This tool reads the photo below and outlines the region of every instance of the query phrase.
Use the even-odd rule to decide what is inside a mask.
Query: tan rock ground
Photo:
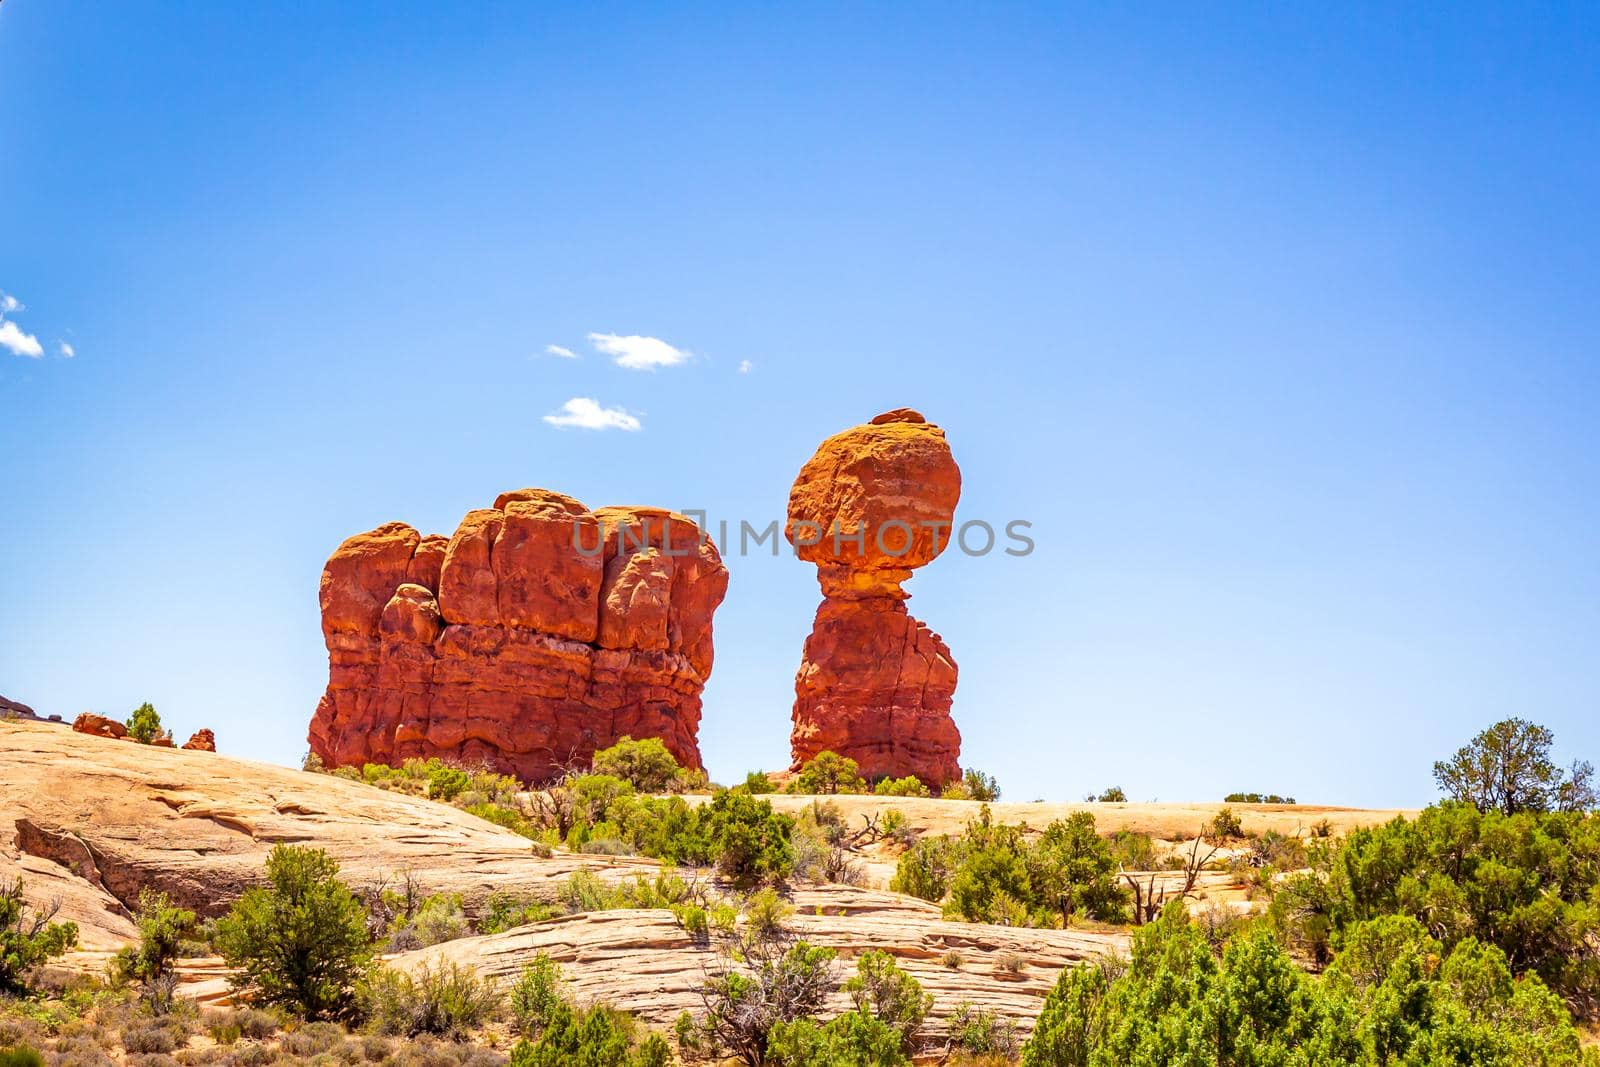
[[[279,842],[312,844],[340,861],[345,879],[355,886],[375,884],[409,869],[427,892],[460,892],[471,906],[495,890],[543,896],[578,867],[629,872],[656,870],[655,861],[591,856],[534,857],[527,840],[452,807],[340,779],[204,752],[154,748],[32,724],[0,722],[0,878],[26,873],[28,898],[39,903],[60,898],[64,917],[77,921],[85,948],[114,948],[132,933],[126,917],[144,885],[160,889],[203,916],[217,915],[246,888],[260,881],[266,855]]]
[[[868,949],[885,949],[935,997],[928,1032],[943,1035],[942,1019],[961,1001],[1011,1017],[1025,1033],[1063,966],[1109,953],[1126,952],[1126,935],[1116,931],[1033,930],[943,921],[937,906],[901,895],[836,886],[797,889],[793,896],[796,912],[788,924],[798,938],[838,949],[840,980],[854,972],[853,957]],[[702,1008],[697,991],[708,969],[718,964],[713,949],[690,938],[667,911],[625,910],[554,919],[492,936],[466,938],[394,957],[394,965],[409,968],[440,956],[473,966],[479,971],[511,982],[535,952],[543,951],[563,966],[579,999],[609,999],[632,1010],[653,1026],[669,1027],[682,1011]],[[1020,956],[1024,965],[1014,974],[1000,965],[1007,956]],[[952,950],[962,957],[954,968],[940,962]],[[830,1009],[845,1010],[848,1000],[836,993]]]
[[[572,855],[534,856],[526,840],[450,806],[332,777],[205,752],[147,747],[31,723],[0,721],[0,878],[25,877],[27,898],[37,907],[59,899],[63,916],[81,927],[77,965],[94,968],[134,935],[128,912],[144,886],[159,888],[204,916],[215,915],[260,878],[266,855],[279,841],[315,845],[336,857],[353,886],[372,886],[408,870],[426,892],[460,892],[472,910],[494,891],[544,897],[579,867],[613,878],[656,869],[654,860]],[[871,946],[890,950],[935,995],[939,1014],[963,999],[1002,1011],[1027,1027],[1062,965],[1126,946],[1121,932],[1029,930],[945,922],[934,905],[876,889],[804,885],[793,890],[797,933],[851,955]],[[468,938],[396,958],[406,967],[439,952],[472,963],[491,975],[511,975],[540,947],[564,964],[580,996],[610,999],[654,1022],[668,1022],[688,1006],[710,952],[692,942],[665,911],[627,911],[566,917],[487,937]],[[1127,827],[1170,840],[1190,837],[1221,805],[1027,804],[992,804],[995,819],[1038,826],[1087,806],[1103,832]],[[848,796],[832,798],[853,826],[891,807],[903,811],[912,827],[926,833],[958,833],[980,807],[970,802]],[[1385,821],[1402,812],[1235,804],[1247,830],[1294,832],[1326,818],[1337,832]],[[218,961],[188,961],[184,991],[208,1000],[226,994],[225,976]],[[870,881],[882,886],[893,869],[893,851],[880,846],[863,857]],[[1201,886],[1209,899],[1238,899],[1239,887],[1225,874],[1207,874]],[[770,798],[779,810],[797,812],[814,798],[779,795]],[[996,970],[998,958],[1013,952],[1027,961],[1018,975]],[[939,962],[952,948],[964,957],[955,971]]]
[[[1036,830],[1080,810],[1094,814],[1097,828],[1103,835],[1126,829],[1169,841],[1190,840],[1225,806],[1239,816],[1245,833],[1258,834],[1271,830],[1291,836],[1306,836],[1314,825],[1325,819],[1336,836],[1357,828],[1382,824],[1397,816],[1415,817],[1414,809],[1357,809],[1326,806],[1204,803],[1131,803],[1015,802],[1003,801],[989,804],[994,821],[1009,824],[1025,823]],[[910,827],[924,834],[959,834],[984,805],[974,801],[852,795],[820,797],[773,794],[766,797],[777,811],[796,814],[818,799],[836,804],[853,828],[863,825],[863,817],[895,808],[903,812]]]

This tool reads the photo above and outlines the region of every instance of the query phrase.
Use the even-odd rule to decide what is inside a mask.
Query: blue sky
[[[344,536],[394,518],[437,533],[512,486],[553,486],[594,505],[647,502],[760,521],[780,516],[792,477],[822,437],[894,406],[915,406],[946,428],[966,480],[958,519],[1031,520],[1038,549],[1025,559],[947,554],[912,578],[912,610],[946,638],[962,668],[955,708],[968,763],[997,773],[1009,799],[1073,798],[1116,782],[1135,799],[1216,799],[1236,788],[1365,806],[1428,802],[1431,763],[1495,718],[1521,714],[1554,727],[1562,757],[1600,754],[1600,13],[1591,5],[1112,10],[1086,6],[691,6],[110,4],[6,0],[0,11],[0,286],[20,303],[0,324],[0,491],[11,558],[0,626],[0,693],[48,712],[124,714],[149,699],[179,733],[210,725],[227,752],[296,764],[327,671],[316,609],[321,563]],[[788,557],[732,558],[701,742],[715,778],[785,764],[794,671],[819,596],[812,568]],[[656,337],[694,358],[648,371],[616,365],[588,334]],[[564,429],[544,421],[575,397],[627,412],[640,428]]]

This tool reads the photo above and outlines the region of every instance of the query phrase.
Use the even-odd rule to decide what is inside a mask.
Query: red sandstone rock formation
[[[817,564],[823,598],[797,674],[791,745],[795,768],[824,749],[855,759],[868,778],[914,775],[934,787],[959,777],[960,734],[949,714],[958,677],[956,666],[941,638],[905,610],[902,583],[943,551],[952,536],[951,523],[960,492],[960,474],[941,430],[910,409],[899,409],[827,439],[800,471],[790,493],[786,534],[801,559]]]
[[[485,764],[528,781],[544,779],[623,737],[660,737],[682,765],[697,768],[701,693],[712,666],[712,615],[726,592],[727,573],[714,546],[690,519],[662,509],[638,507],[588,509],[575,499],[548,490],[527,489],[501,494],[492,507],[468,512],[452,537],[422,536],[404,523],[390,523],[347,539],[328,561],[320,583],[323,628],[330,659],[330,681],[309,728],[311,747],[327,767],[433,756]]]
[[[127,738],[127,729],[122,723],[91,713],[84,712],[77,716],[72,725],[73,731],[115,739]]]
[[[181,746],[185,750],[216,752],[214,732],[209,729],[201,729],[192,735],[190,739]]]

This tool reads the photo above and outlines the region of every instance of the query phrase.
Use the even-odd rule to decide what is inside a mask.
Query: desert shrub
[[[424,899],[409,917],[394,927],[390,933],[386,950],[392,953],[427,947],[468,936],[472,932],[465,914],[462,897],[458,894],[435,894]]]
[[[715,864],[719,872],[737,884],[750,884],[763,881],[779,881],[788,876],[793,867],[794,857],[790,841],[793,825],[792,820],[773,811],[770,802],[746,795],[723,790],[714,797],[712,803],[702,809],[705,837],[715,858]]]
[[[589,870],[580,869],[558,884],[556,891],[558,901],[571,913],[601,911],[623,908],[669,908],[698,899],[703,895],[698,886],[687,882],[670,867],[663,866],[654,876],[636,874],[632,878],[609,884]]]
[[[29,908],[23,900],[24,883],[20,876],[9,882],[0,881],[0,993],[25,993],[25,982],[32,968],[48,959],[63,955],[76,944],[78,931],[75,922],[53,923],[58,905],[39,911]]]
[[[469,774],[461,768],[434,762],[427,770],[427,796],[433,799],[448,801],[455,799],[468,788],[471,780]]]
[[[857,959],[857,973],[843,985],[843,989],[851,998],[857,1010],[878,1020],[899,1036],[901,1050],[908,1057],[918,1051],[921,1028],[933,1003],[933,995],[924,993],[919,982],[896,965],[893,956],[881,950],[866,950]]]
[[[1270,829],[1256,839],[1252,847],[1253,862],[1277,870],[1293,870],[1306,866],[1308,859],[1307,851],[1303,843],[1296,839]]]
[[[964,771],[962,782],[965,798],[971,800],[989,803],[999,801],[1001,790],[995,777],[974,768],[968,768]]]
[[[1065,820],[1052,821],[1026,855],[1031,899],[1060,913],[1063,926],[1069,924],[1075,915],[1082,914],[1101,921],[1126,922],[1128,892],[1116,876],[1116,861],[1107,844],[1095,831],[1093,815],[1078,811]]]
[[[660,739],[653,737],[635,740],[625,736],[617,743],[594,754],[591,765],[593,773],[612,776],[628,781],[636,790],[646,793],[663,793],[678,783],[680,771],[679,764]]]
[[[283,1034],[279,1043],[280,1054],[287,1054],[302,1062],[313,1061],[316,1057],[342,1050],[346,1043],[344,1029],[336,1024],[328,1022],[316,1022],[291,1029]]]
[[[967,1001],[958,1003],[947,1020],[950,1048],[955,1052],[970,1057],[998,1057],[1003,1062],[1010,1062],[1017,1052],[1017,1043],[1014,1024],[1007,1018],[996,1012],[977,1009]]]
[[[492,801],[485,800],[480,802],[463,805],[463,809],[469,813],[532,840],[539,840],[542,832],[519,809]]]
[[[1589,1015],[1600,1000],[1600,952],[1594,947],[1600,934],[1600,817],[1570,813],[1482,813],[1470,804],[1449,802],[1426,809],[1414,822],[1399,818],[1382,827],[1355,830],[1340,842],[1317,842],[1310,855],[1311,870],[1277,882],[1269,914],[1277,930],[1296,948],[1320,962],[1340,948],[1343,936],[1358,923],[1392,914],[1410,915],[1423,922],[1447,952],[1471,936],[1500,949],[1514,975],[1535,974],[1581,1014]]]
[[[155,1012],[161,1015],[171,1008],[176,975],[172,969],[180,951],[183,935],[194,927],[196,919],[194,912],[174,907],[168,895],[146,887],[141,889],[134,917],[140,938],[138,944],[122,948],[112,960],[113,971],[120,980],[142,983],[145,998]]]
[[[1019,975],[1026,969],[1027,963],[1026,957],[1017,952],[1001,952],[995,959],[995,969],[997,973],[1015,976]]]
[[[458,1039],[488,1024],[500,1013],[505,998],[496,983],[478,977],[471,969],[443,959],[423,962],[413,975],[382,966],[372,969],[360,986],[360,1000],[369,1029],[378,1035],[407,1037],[425,1033]]]
[[[176,1038],[168,1028],[158,1025],[142,1025],[122,1030],[120,1037],[121,1044],[127,1052],[137,1054],[164,1054],[173,1052],[177,1044]]]
[[[848,1011],[824,1024],[805,1018],[775,1023],[768,1034],[764,1063],[770,1067],[899,1067],[913,1062],[904,1050],[901,1035],[869,1011],[858,1010]]]
[[[559,913],[557,908],[548,902],[517,898],[497,890],[486,899],[482,916],[477,922],[477,931],[482,934],[493,934],[553,917]]]
[[[965,961],[964,955],[958,950],[954,949],[950,949],[941,955],[940,960],[940,964],[947,969],[954,970],[959,970]]]
[[[1119,786],[1114,786],[1108,788],[1092,798],[1093,802],[1106,803],[1127,803],[1127,796],[1124,790]]]
[[[873,790],[874,794],[881,796],[928,797],[932,794],[927,786],[915,776],[908,776],[898,779],[885,778],[877,782]]]
[[[962,840],[946,835],[939,835],[920,839],[900,857],[895,874],[890,881],[890,891],[904,893],[932,902],[942,901],[949,891],[950,880],[960,866],[965,850]]]
[[[793,821],[791,843],[794,855],[793,873],[802,880],[857,885],[865,884],[865,870],[855,861],[846,822],[836,803],[830,801],[814,800]]]
[[[881,814],[880,829],[884,837],[908,847],[915,843],[917,836],[915,831],[910,828],[904,812],[897,808],[889,808]]]
[[[548,1024],[535,1042],[525,1037],[512,1049],[510,1067],[570,1067],[574,1065],[601,1067],[668,1067],[671,1061],[670,1048],[658,1034],[640,1034],[641,1029],[632,1017],[602,1003],[581,1011],[564,1002],[554,1009]]]
[[[164,734],[160,717],[151,703],[145,702],[132,712],[125,724],[130,739],[143,744],[150,744]]]
[[[46,1062],[42,1054],[35,1048],[25,1045],[21,1045],[10,1048],[0,1048],[0,1067],[45,1067]]]
[[[1149,834],[1123,829],[1115,832],[1107,842],[1113,859],[1119,868],[1131,871],[1148,871],[1156,868],[1158,862],[1153,839]]]
[[[1565,772],[1549,758],[1555,735],[1547,728],[1515,717],[1497,723],[1481,732],[1449,760],[1435,762],[1433,773],[1442,791],[1452,800],[1472,805],[1481,811],[1497,811],[1508,816],[1522,812],[1587,811],[1596,807],[1596,794],[1592,784],[1593,769],[1588,762],[1576,762]]]
[[[782,940],[746,939],[737,951],[738,966],[709,977],[702,994],[708,1009],[699,1024],[680,1031],[680,1043],[690,1049],[709,1052],[728,1051],[751,1067],[760,1067],[765,1061],[769,1036],[776,1025],[814,1017],[833,988],[834,950],[798,941],[786,945]]]
[[[1536,978],[1514,983],[1499,951],[1469,939],[1447,955],[1416,921],[1392,915],[1356,933],[1322,979],[1299,970],[1264,926],[1250,926],[1230,940],[1219,957],[1176,902],[1134,935],[1131,963],[1066,969],[1047,1000],[1022,1060],[1027,1067],[1110,1067],[1177,1062],[1210,1065],[1296,1063],[1377,1067],[1392,1064],[1427,1064],[1431,1067],[1510,1067],[1527,1064],[1573,1067],[1586,1063],[1574,1028],[1555,997]]]
[[[537,952],[523,968],[511,992],[511,1012],[517,1031],[525,1037],[536,1038],[550,1024],[558,1007],[567,1002],[566,981],[558,964],[543,952]]]
[[[693,939],[698,942],[704,942],[709,936],[709,918],[707,910],[702,906],[690,904],[679,904],[670,907],[675,919],[683,930]]]
[[[1228,794],[1224,799],[1224,803],[1229,804],[1241,803],[1272,804],[1281,804],[1294,805],[1296,800],[1292,797],[1286,797],[1275,794],[1269,794],[1237,792]]]
[[[968,921],[1020,926],[1031,925],[1028,903],[1033,894],[1027,862],[1028,849],[1021,827],[993,823],[986,805],[979,817],[968,824],[961,861],[950,880],[944,911],[947,916]]]
[[[1220,843],[1245,837],[1241,819],[1229,808],[1225,807],[1220,809],[1211,821],[1206,825],[1203,836],[1211,841]]]
[[[752,771],[747,774],[744,784],[744,791],[754,795],[769,794],[775,792],[775,786],[768,775],[764,772],[758,771]]]
[[[577,913],[609,910],[627,906],[626,898],[616,886],[606,883],[588,869],[580,869],[558,884],[555,898],[570,912]]]
[[[268,1038],[278,1031],[280,1024],[278,1017],[269,1011],[251,1008],[236,1008],[215,1014],[208,1022],[208,1028],[219,1042],[225,1043],[217,1032],[232,1032],[235,1040],[240,1037],[258,1040]]]
[[[786,788],[786,792],[797,794],[822,794],[861,793],[866,791],[866,783],[859,773],[859,767],[855,760],[840,755],[830,750],[825,750],[803,764],[799,772]]]
[[[342,1013],[352,1004],[356,982],[372,955],[363,905],[337,877],[339,865],[321,850],[280,844],[269,855],[266,868],[268,885],[247,890],[226,915],[214,923],[212,941],[226,961],[238,971],[232,980],[266,1006],[280,1006],[314,1019]]]
[[[1108,844],[1095,833],[1093,817],[1084,811],[1049,824],[1036,843],[1028,844],[1024,827],[995,824],[986,805],[959,839],[946,836],[922,838],[901,856],[890,889],[944,904],[947,917],[1017,926],[1065,925],[1078,915],[1109,922],[1127,921],[1128,892],[1117,879],[1117,860]]]

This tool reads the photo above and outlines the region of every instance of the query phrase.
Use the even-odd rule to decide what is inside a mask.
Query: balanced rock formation
[[[452,537],[423,536],[405,523],[389,523],[346,540],[329,559],[321,579],[322,624],[330,659],[330,681],[309,728],[310,747],[327,767],[435,756],[486,765],[529,782],[545,779],[624,737],[659,737],[685,767],[701,767],[697,738],[703,688],[713,666],[712,618],[726,591],[727,573],[715,547],[687,517],[659,508],[615,507],[591,511],[572,497],[539,488],[502,493],[492,507],[468,512]]]
[[[816,564],[823,595],[797,677],[791,742],[795,768],[826,749],[854,759],[868,778],[915,776],[934,787],[959,777],[960,735],[949,713],[958,676],[956,666],[940,636],[906,612],[903,582],[942,552],[952,537],[951,523],[960,492],[960,474],[942,430],[911,409],[897,409],[825,440],[800,472],[790,492],[786,535],[801,559]]]

